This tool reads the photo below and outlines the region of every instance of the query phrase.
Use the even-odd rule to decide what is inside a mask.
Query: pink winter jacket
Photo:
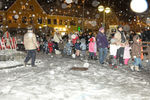
[[[130,51],[131,47],[127,46],[126,46],[124,50],[124,54],[123,58],[126,59],[127,59],[131,58]]]
[[[95,52],[95,47],[94,49],[95,45],[95,42],[90,42],[89,45],[89,52]]]

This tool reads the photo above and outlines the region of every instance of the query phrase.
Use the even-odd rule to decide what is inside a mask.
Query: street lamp
[[[100,5],[99,7],[98,5],[98,10],[99,12],[103,12],[103,22],[102,26],[105,27],[105,15],[106,17],[105,13],[110,13],[111,9],[108,7],[104,8],[104,6]]]

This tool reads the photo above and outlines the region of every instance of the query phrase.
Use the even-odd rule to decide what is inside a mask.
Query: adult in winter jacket
[[[24,62],[25,66],[26,66],[27,62],[31,59],[29,58],[33,59],[31,61],[31,65],[32,67],[36,67],[35,63],[36,55],[36,49],[39,48],[36,38],[35,32],[34,34],[33,31],[32,27],[29,27],[27,32],[24,36],[24,42],[25,50],[27,50],[27,55]]]
[[[87,45],[86,47],[85,39],[82,38],[81,41],[81,46],[80,44],[81,52],[82,56],[85,57],[86,55],[86,51]]]
[[[124,48],[126,41],[126,37],[124,33],[123,28],[120,24],[117,29],[119,30],[115,33],[114,37],[116,40],[116,44],[120,47],[117,51],[117,58],[119,59],[119,63],[122,64],[124,64],[123,56],[124,54]]]
[[[61,40],[62,42],[62,38],[61,35],[57,32],[56,31],[53,38],[54,40],[54,42],[59,43]]]
[[[61,35],[57,32],[55,32],[54,35],[53,39],[55,44],[55,49],[59,50],[58,44],[62,41],[62,39]]]
[[[104,34],[105,31],[103,27],[102,26],[99,30],[99,32],[96,38],[97,42],[97,47],[99,51],[99,60],[100,64],[104,64],[104,61],[107,55],[108,47],[108,43],[105,33]]]

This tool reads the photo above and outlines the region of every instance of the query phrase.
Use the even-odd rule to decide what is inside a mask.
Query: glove
[[[146,60],[147,64],[149,61],[150,60]]]
[[[37,51],[40,51],[40,48],[37,48]]]

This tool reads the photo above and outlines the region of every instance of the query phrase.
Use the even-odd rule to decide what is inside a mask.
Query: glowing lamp
[[[99,13],[100,12],[104,11],[104,6],[100,5],[98,8]]]
[[[106,7],[105,10],[106,13],[110,13],[110,11],[111,11],[109,7]]]
[[[145,12],[148,8],[148,4],[146,0],[132,0],[130,4],[130,6],[132,10],[133,11],[137,13],[141,13]]]

